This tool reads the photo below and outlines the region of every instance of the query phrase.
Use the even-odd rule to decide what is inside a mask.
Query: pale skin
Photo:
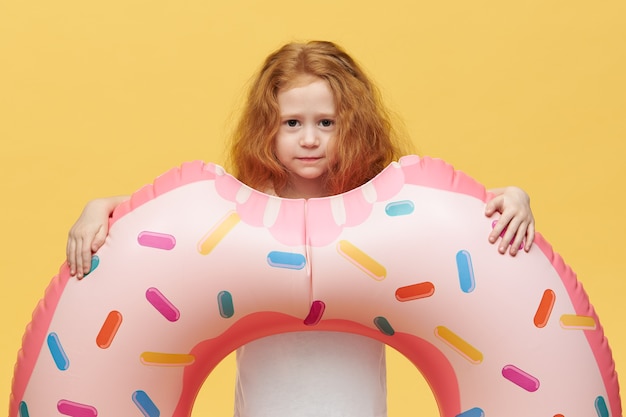
[[[323,185],[323,177],[327,170],[328,156],[333,150],[333,137],[336,130],[336,114],[333,94],[325,80],[311,76],[301,76],[286,89],[279,91],[277,98],[282,122],[276,137],[276,156],[290,173],[290,182],[280,196],[284,198],[315,198],[328,196]],[[533,244],[535,229],[534,219],[530,206],[530,199],[526,192],[517,187],[506,187],[488,190],[493,196],[485,205],[485,215],[489,217],[500,212],[500,217],[488,237],[489,241],[494,244],[500,239],[497,250],[504,255],[508,251],[514,257],[521,248],[528,252]],[[129,196],[116,196],[92,200],[87,204],[79,218],[69,231],[66,253],[71,275],[76,275],[79,279],[89,272],[92,254],[104,244],[108,231],[109,219],[114,209]]]

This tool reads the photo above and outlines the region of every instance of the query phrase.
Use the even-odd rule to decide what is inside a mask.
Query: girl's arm
[[[116,197],[103,198],[90,201],[85,207],[79,218],[69,231],[66,252],[67,260],[70,270],[70,275],[76,275],[80,279],[90,270],[92,254],[98,250],[104,243],[108,233],[109,217],[118,205],[129,198],[128,196],[114,196]]]
[[[499,212],[501,215],[489,236],[489,241],[494,244],[502,234],[502,238],[498,249],[500,253],[505,254],[510,244],[509,253],[515,257],[522,244],[525,251],[529,251],[533,243],[535,232],[534,218],[530,206],[530,199],[527,193],[523,190],[517,187],[506,187],[502,188],[487,190],[495,196],[486,204],[485,213],[490,218],[495,212]]]

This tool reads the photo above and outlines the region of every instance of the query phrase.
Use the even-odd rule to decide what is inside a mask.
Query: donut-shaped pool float
[[[514,257],[500,255],[487,240],[493,220],[484,216],[485,188],[440,160],[408,156],[392,164],[367,184],[341,195],[307,201],[282,199],[251,190],[215,165],[193,162],[172,170],[138,192],[115,210],[108,240],[93,258],[91,272],[80,281],[70,276],[66,264],[53,279],[27,328],[15,370],[9,417],[189,416],[197,393],[209,372],[231,351],[259,337],[292,331],[325,330],[356,333],[377,339],[397,349],[418,367],[434,392],[442,417],[622,417],[619,389],[611,353],[597,317],[574,273],[539,235],[531,251]]]

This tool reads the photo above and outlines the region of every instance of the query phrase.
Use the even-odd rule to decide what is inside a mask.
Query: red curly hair
[[[303,75],[311,75],[327,81],[334,97],[336,107],[337,135],[334,139],[334,151],[330,158],[325,187],[328,195],[339,194],[360,186],[375,176],[391,162],[401,156],[404,150],[392,126],[390,117],[383,104],[379,92],[355,61],[336,44],[325,41],[313,41],[305,43],[290,43],[268,56],[252,84],[238,125],[234,133],[230,154],[233,173],[239,180],[255,189],[264,190],[271,188],[279,195],[288,183],[288,172],[275,155],[275,137],[281,124],[277,95],[280,90],[288,88],[295,79]]]

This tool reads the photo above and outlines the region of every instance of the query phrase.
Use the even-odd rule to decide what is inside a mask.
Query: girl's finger
[[[520,222],[519,220],[513,219],[508,224],[505,232],[500,243],[499,250],[500,253],[504,254],[513,240],[518,230]]]
[[[75,243],[73,251],[72,256],[74,260],[73,262],[75,266],[75,274],[80,280],[83,276],[83,267],[82,256],[80,256],[82,249],[82,239],[78,238],[75,238]]]
[[[89,272],[91,267],[91,256],[92,254],[90,245],[89,244],[88,246],[84,240],[82,242],[81,249],[82,267],[81,271],[83,272],[83,276]]]
[[[510,255],[515,256],[522,246],[523,241],[525,236],[526,236],[527,224],[524,222],[522,222],[517,230],[517,232],[512,242],[510,249]]]
[[[503,214],[496,222],[489,236],[489,240],[491,243],[495,243],[499,237],[503,237],[504,232],[505,234],[505,228],[507,231],[510,227],[509,223],[511,219],[507,214]]]
[[[68,263],[68,265],[70,269],[70,275],[73,275],[72,276],[76,274],[76,260],[74,254],[75,256],[75,243],[74,239],[70,237],[68,240],[66,247],[66,259]]]
[[[524,249],[528,252],[532,246],[532,245],[534,241],[535,234],[534,221],[533,223],[532,220],[527,229],[526,236],[525,246]]]

